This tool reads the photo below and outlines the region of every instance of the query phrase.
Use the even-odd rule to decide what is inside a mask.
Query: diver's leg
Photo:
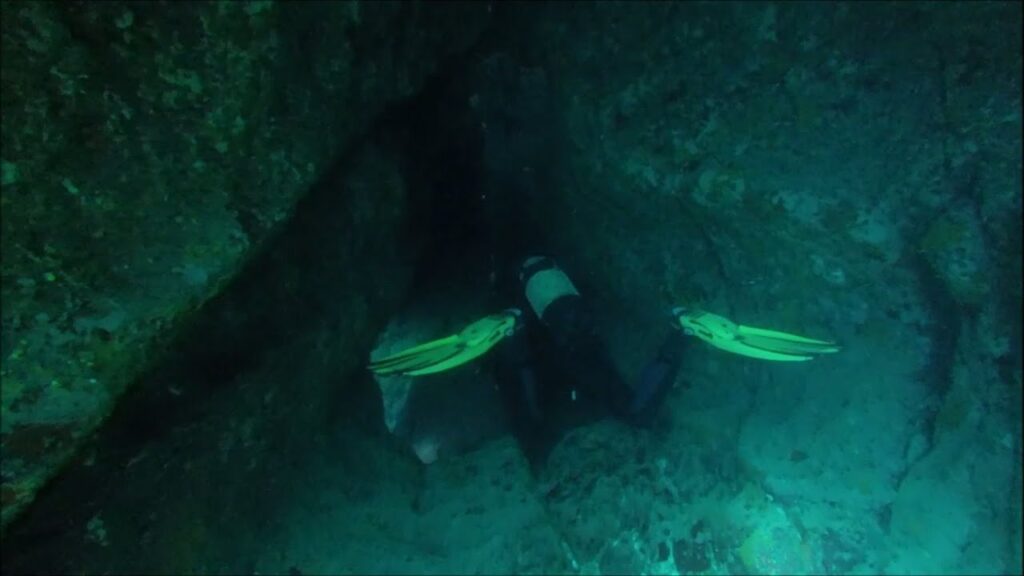
[[[498,345],[496,349],[494,371],[495,379],[512,430],[528,459],[533,463],[539,454],[543,454],[547,431],[541,385],[533,356],[529,347],[527,327],[519,330]]]
[[[520,278],[528,306],[550,333],[556,356],[567,374],[571,375],[576,385],[599,397],[612,414],[634,425],[647,425],[672,386],[680,368],[686,337],[680,330],[673,330],[663,343],[654,359],[645,366],[636,388],[631,388],[624,380],[614,365],[603,341],[597,332],[592,312],[564,272],[549,257],[533,257],[526,260],[521,269]]]
[[[662,344],[655,358],[646,364],[642,370],[639,381],[633,390],[633,394],[627,412],[626,420],[635,425],[642,426],[649,425],[658,408],[673,385],[678,374],[686,347],[687,337],[681,330],[672,329]]]
[[[593,313],[564,272],[549,257],[533,257],[526,260],[519,276],[528,306],[549,333],[553,357],[559,365],[560,371],[571,378],[573,399],[577,393],[592,397],[618,417],[627,417],[632,400],[632,390],[621,377],[596,329]]]

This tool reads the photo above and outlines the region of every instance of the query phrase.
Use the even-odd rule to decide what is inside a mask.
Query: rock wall
[[[135,383],[100,429],[7,531],[3,548],[4,572],[285,573],[282,553],[303,549],[280,541],[296,529],[319,529],[285,521],[307,510],[309,499],[323,496],[352,501],[341,508],[348,513],[372,492],[406,513],[418,478],[412,456],[385,437],[379,397],[364,366],[374,336],[406,289],[416,252],[409,252],[409,183],[404,179],[398,150],[366,140],[333,167],[297,204],[287,225],[227,286],[192,317],[165,357]]]
[[[2,15],[2,197],[2,339],[2,519],[5,527],[105,418],[134,380],[157,359],[195,312],[219,292],[291,217],[296,203],[390,103],[413,94],[446,57],[469,47],[489,16],[486,3],[286,3],[262,2],[4,3]],[[368,216],[353,222],[353,234],[379,223]],[[383,199],[365,198],[359,210],[371,215]],[[353,320],[353,332],[366,328]]]
[[[677,304],[697,305],[748,324],[837,339],[845,347],[841,355],[798,366],[764,364],[697,347],[688,357],[682,378],[689,384],[669,398],[664,434],[672,439],[646,458],[652,465],[632,480],[650,483],[652,505],[691,502],[687,513],[643,515],[625,527],[621,510],[577,546],[602,570],[606,561],[628,573],[641,561],[674,562],[679,570],[718,568],[756,573],[1020,570],[1019,503],[1021,249],[1021,9],[1017,4],[600,3],[561,4],[511,7],[501,18],[517,21],[516,40],[483,64],[481,78],[505,68],[504,84],[482,81],[477,109],[494,150],[489,160],[510,174],[533,173],[534,183],[523,188],[556,256],[603,312],[604,330],[625,372],[635,374],[666,329],[665,310]],[[568,523],[586,508],[606,472],[579,477],[578,455],[564,451],[573,486],[588,486],[585,497],[558,503]],[[724,496],[692,478],[713,475],[740,483]],[[694,444],[735,451],[735,458],[678,454]],[[947,510],[919,507],[935,491],[949,496]],[[752,497],[764,514],[726,512]],[[1011,511],[989,499],[995,494],[1012,495]],[[957,527],[928,533],[941,517]],[[957,471],[951,479],[932,473],[943,468]],[[537,102],[537,113],[520,113]]]
[[[397,95],[414,89],[425,50],[415,39],[465,22],[410,4],[329,4],[312,13],[256,4],[194,5],[224,16],[223,27],[271,17],[281,63],[268,78],[271,108],[314,139],[285,139],[288,121],[264,123],[281,141],[213,171],[228,185],[263,173],[289,145],[348,162],[295,162],[293,194],[265,187],[188,190],[193,172],[167,180],[158,161],[143,171],[160,191],[181,181],[182,190],[117,211],[134,229],[80,227],[97,209],[78,179],[60,173],[47,189],[76,199],[75,232],[120,239],[112,244],[72,239],[46,251],[53,227],[43,208],[8,210],[31,171],[27,160],[7,158],[9,16],[63,23],[80,5],[4,5],[4,501],[19,507],[89,426],[45,428],[41,414],[104,415],[124,384],[84,411],[57,409],[93,396],[42,354],[77,360],[77,338],[105,343],[88,361],[127,382],[176,333],[182,336],[88,450],[4,541],[6,569],[21,571],[254,571],[465,569],[535,572],[887,573],[1020,571],[1021,17],[1020,4],[601,3],[500,4],[481,57],[467,60],[468,125],[478,126],[484,166],[481,211],[499,215],[518,205],[541,227],[537,235],[601,312],[602,329],[623,371],[633,376],[668,329],[664,310],[678,304],[699,305],[742,322],[839,340],[842,353],[800,365],[769,364],[694,344],[660,418],[646,431],[607,421],[568,433],[533,480],[508,441],[440,460],[425,470],[384,435],[380,403],[361,363],[409,280],[406,228],[412,195],[400,155],[374,142],[326,138],[359,113],[332,107],[332,93],[377,110],[386,94],[329,90],[320,54],[340,49]],[[170,231],[199,236],[219,248],[234,229],[245,245],[222,275],[204,251],[150,239]],[[111,309],[29,308],[36,297],[63,305],[107,287],[89,274],[120,279]],[[148,272],[135,281],[91,251],[62,273],[46,256],[100,247]],[[99,4],[119,32],[144,23],[144,9]],[[193,75],[157,74],[185,85],[164,107],[192,101]],[[141,331],[155,297],[172,301],[158,326]],[[238,150],[215,129],[208,154],[229,155]],[[182,145],[165,157],[209,164],[209,157]],[[346,30],[344,48],[321,35],[285,31]],[[6,255],[36,238],[34,257]],[[155,131],[172,143],[195,132]],[[12,213],[43,224],[10,227]],[[107,379],[88,375],[82,386],[104,386]],[[38,267],[9,277],[14,265]],[[288,217],[273,225],[273,206]],[[144,144],[123,153],[150,154]]]

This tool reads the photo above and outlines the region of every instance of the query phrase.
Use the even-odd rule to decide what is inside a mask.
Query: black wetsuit
[[[581,295],[570,293],[553,299],[539,318],[521,296],[522,327],[498,348],[495,361],[496,379],[516,433],[532,460],[542,459],[561,435],[576,425],[611,414],[633,425],[648,425],[664,397],[671,388],[681,363],[686,338],[680,330],[672,330],[652,360],[645,366],[635,386],[628,385],[614,364],[596,327],[593,313]],[[556,266],[550,258],[542,258],[530,266],[524,267],[521,274],[523,285],[533,273]]]
[[[549,243],[545,237],[545,227],[531,219],[529,215],[542,212],[545,197],[535,179],[536,171],[529,172],[491,169],[493,176],[481,206],[485,233],[480,242],[490,255],[495,300],[506,305],[513,303],[522,311],[520,329],[498,346],[493,355],[496,380],[515,432],[534,463],[541,459],[563,433],[580,423],[611,415],[635,425],[648,425],[674,381],[681,363],[686,338],[680,330],[670,328],[665,341],[631,387],[613,363],[597,330],[593,313],[585,300],[576,293],[551,300],[539,318],[525,296],[525,284],[531,275],[557,264],[550,258],[539,258],[528,268],[521,267],[528,256],[541,253]],[[499,151],[504,149],[500,139],[488,145]]]

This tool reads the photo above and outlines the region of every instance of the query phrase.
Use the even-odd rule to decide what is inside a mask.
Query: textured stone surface
[[[476,109],[496,150],[488,159],[508,174],[533,173],[531,185],[522,185],[551,247],[601,310],[610,347],[626,373],[635,374],[665,329],[663,311],[676,304],[698,305],[745,323],[836,339],[845,347],[838,356],[799,366],[759,364],[705,349],[694,349],[683,370],[691,390],[668,398],[667,411],[699,424],[703,438],[737,450],[740,470],[799,520],[800,541],[811,548],[800,569],[904,570],[946,542],[966,546],[963,551],[920,565],[929,570],[993,570],[969,549],[996,540],[1002,570],[1020,570],[1019,535],[993,502],[964,511],[957,538],[920,538],[894,562],[884,550],[896,550],[905,540],[886,540],[889,520],[904,527],[914,488],[901,485],[920,476],[942,429],[972,413],[986,416],[955,433],[961,445],[984,451],[995,474],[946,490],[976,495],[1003,491],[1020,510],[1010,455],[986,448],[993,434],[1019,450],[1021,251],[1021,12],[1019,3],[929,4],[654,3],[580,3],[521,9],[516,47],[493,57],[481,77],[496,73],[526,106],[510,105],[507,89],[491,92],[483,81]],[[726,541],[736,551],[754,529],[738,524]],[[721,396],[753,395],[754,402],[729,408]],[[626,536],[627,528],[607,528],[604,542]],[[962,475],[979,463],[955,459],[952,464]],[[692,427],[673,429],[680,443],[692,440]],[[980,390],[953,403],[956,389]],[[601,556],[592,548],[581,563]]]
[[[203,572],[440,571],[631,573],[795,573],[1020,572],[1020,564],[1020,262],[1020,4],[967,4],[605,3],[497,5],[502,28],[487,42],[493,52],[470,59],[468,107],[482,139],[488,211],[523,204],[543,227],[538,233],[601,313],[602,329],[623,371],[633,375],[665,332],[665,307],[697,303],[738,321],[840,340],[843,353],[807,364],[766,364],[697,345],[688,353],[680,383],[648,431],[608,421],[580,427],[563,437],[541,469],[535,496],[522,460],[507,441],[423,467],[384,438],[378,400],[348,396],[375,391],[360,364],[384,321],[370,297],[393,303],[404,280],[393,244],[401,185],[379,205],[357,194],[340,221],[362,230],[335,244],[314,218],[292,221],[292,237],[206,311],[183,355],[190,367],[148,380],[150,393],[121,423],[140,451],[117,454],[98,449],[95,466],[125,474],[95,473],[96,492],[68,474],[4,545],[27,571],[190,569]],[[355,182],[391,182],[392,157],[369,151]],[[149,426],[147,417],[180,410],[175,427]],[[437,272],[444,287],[482,272]],[[20,166],[4,164],[4,183],[21,178]],[[221,392],[194,406],[189,399],[218,386]],[[141,541],[144,554],[125,563],[125,554]],[[326,204],[308,205],[305,214],[331,213]],[[456,302],[438,315],[456,317]]]
[[[7,523],[107,414],[135,377],[151,363],[193,312],[222,288],[292,213],[295,203],[391,101],[412,95],[444,56],[468,47],[488,15],[484,4],[315,3],[283,4],[268,2],[179,3],[175,2],[34,3],[5,3],[2,8],[2,263],[3,331],[0,340],[2,367],[3,524]]]
[[[8,530],[3,547],[4,572],[45,572],[218,573],[287,572],[278,556],[292,531],[310,526],[298,522],[319,497],[336,504],[358,525],[383,502],[407,514],[417,475],[411,455],[385,438],[379,396],[364,368],[366,351],[408,283],[410,254],[400,251],[407,220],[408,191],[394,151],[366,145],[335,166],[296,207],[288,226],[225,290],[201,309],[166,358],[139,380],[96,436]]]

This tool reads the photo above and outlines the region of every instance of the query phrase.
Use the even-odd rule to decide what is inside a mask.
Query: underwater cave
[[[0,7],[2,94],[0,457],[3,573],[272,574],[674,574],[1021,573],[1022,4],[1011,2],[273,2],[20,2]]]

